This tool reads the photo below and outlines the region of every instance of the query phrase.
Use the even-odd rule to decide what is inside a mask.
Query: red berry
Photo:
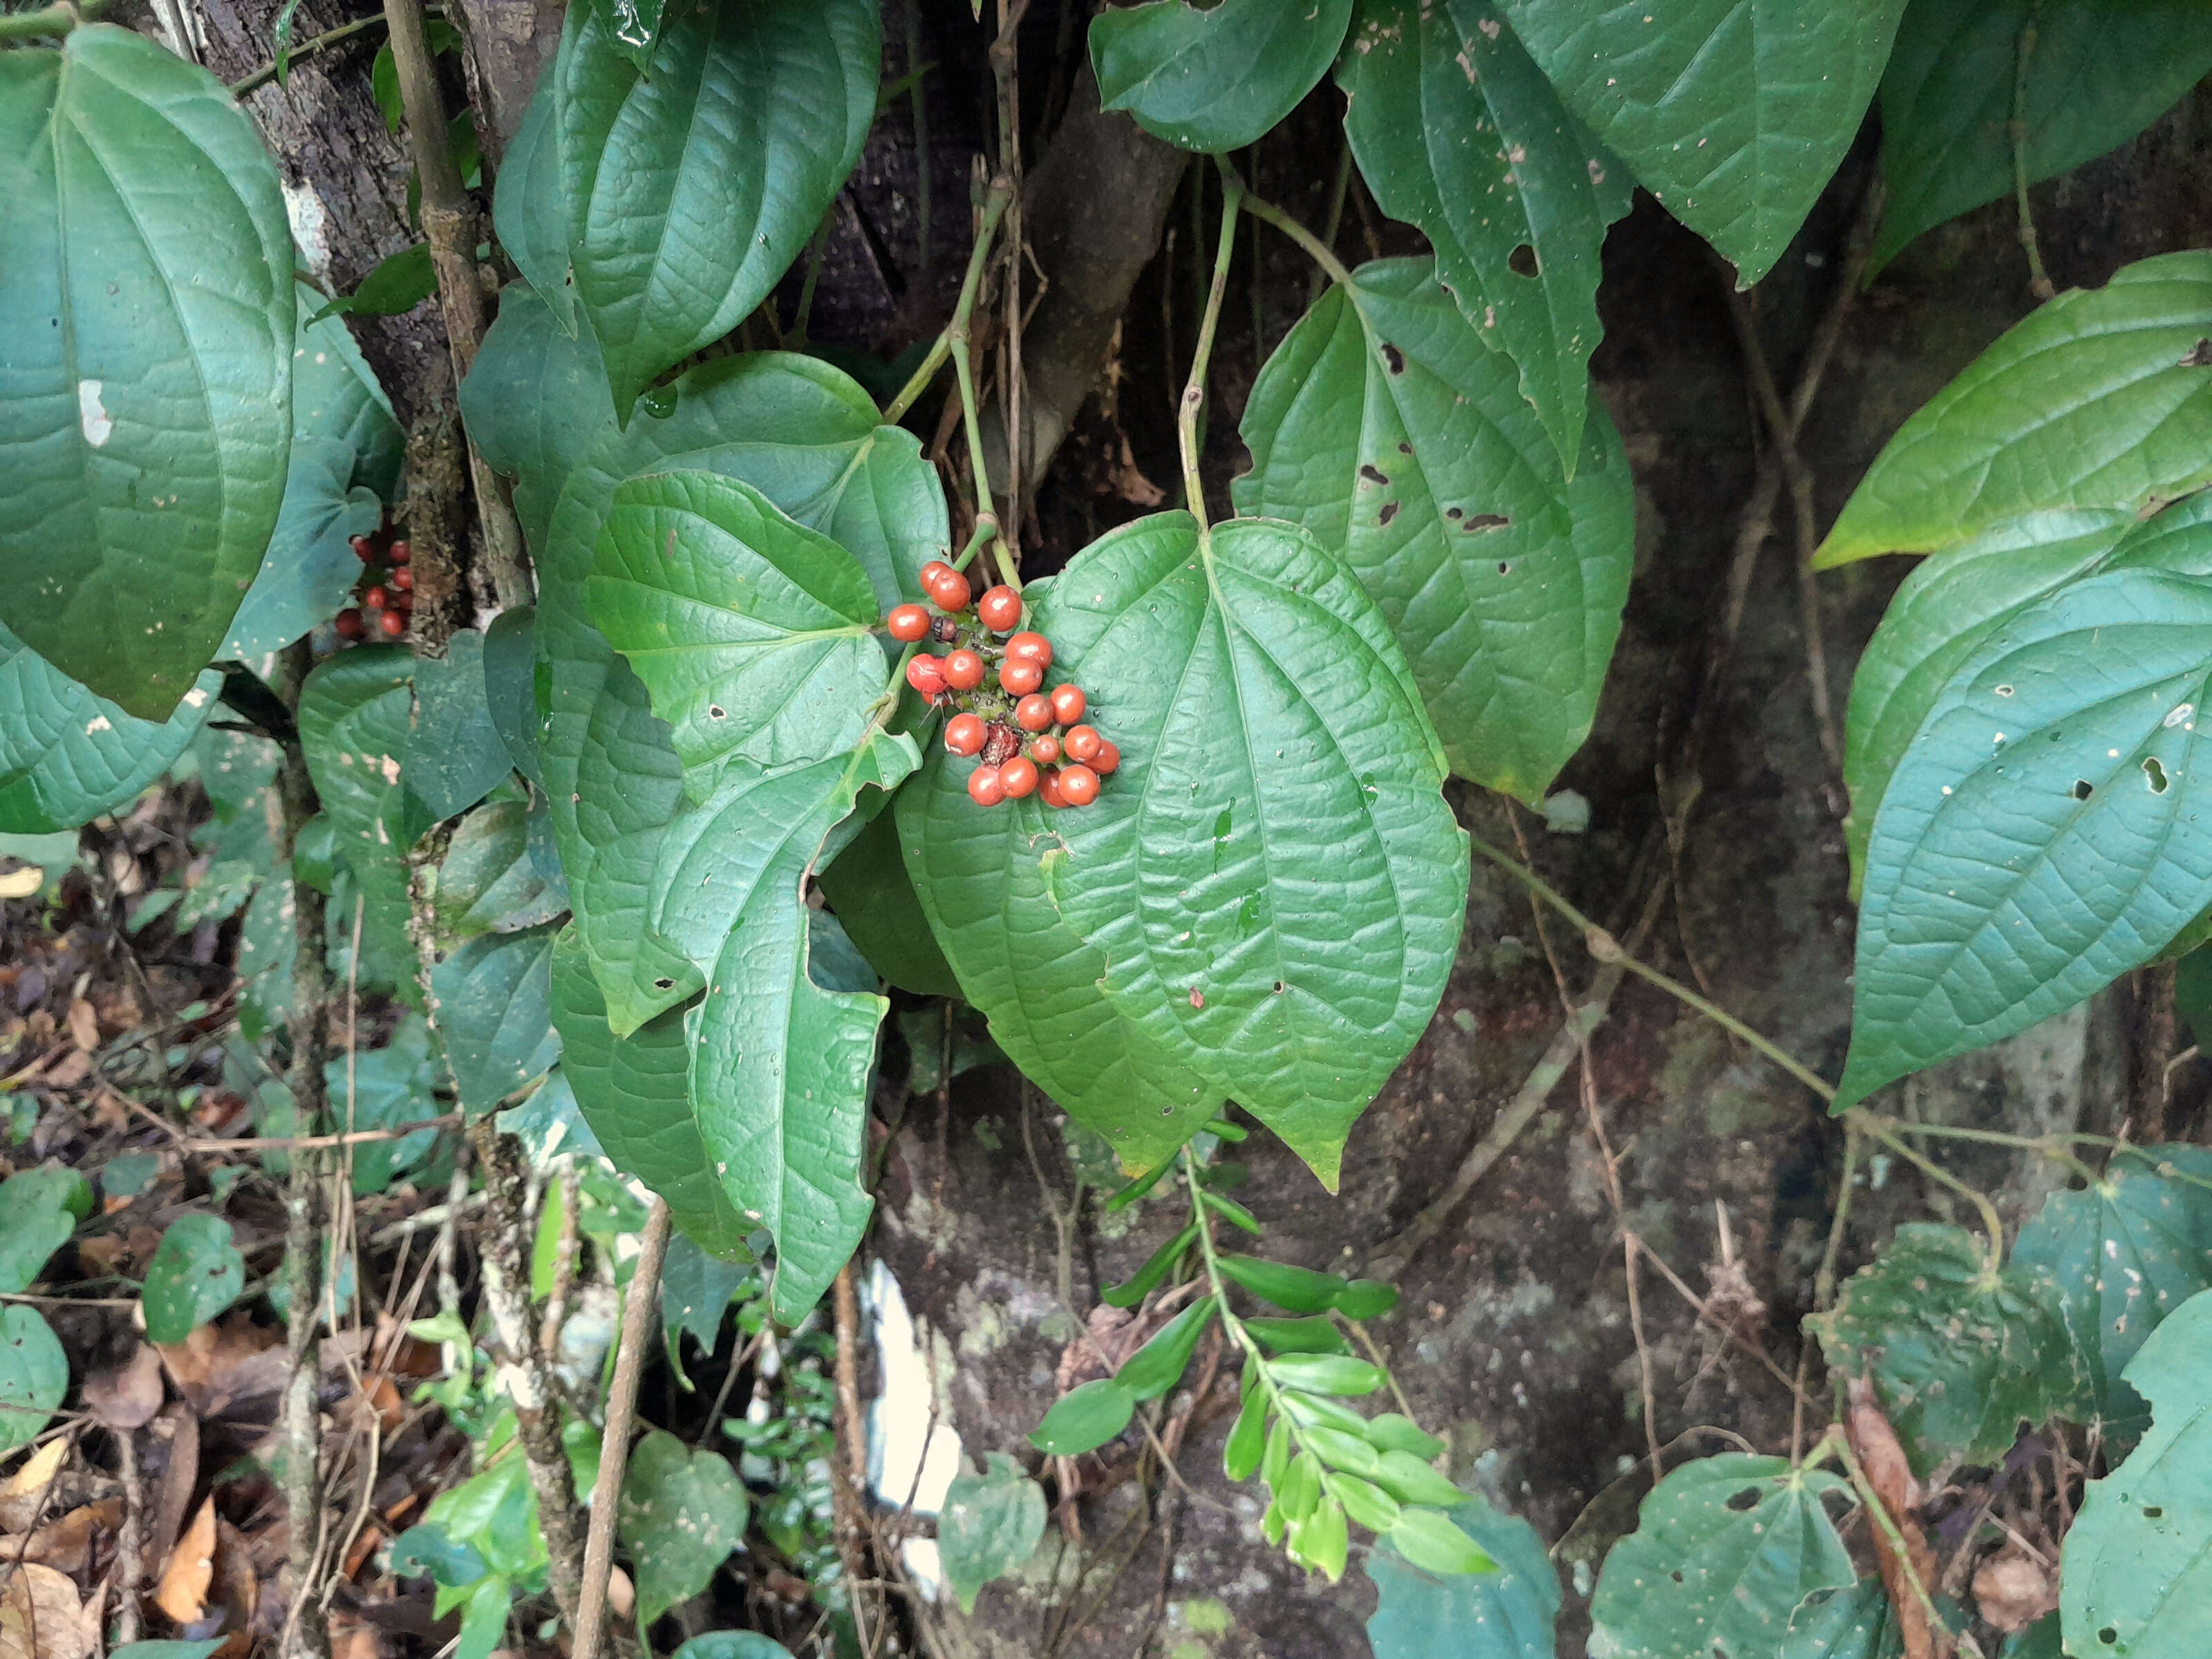
[[[986,672],[985,665],[980,655],[973,650],[963,648],[951,653],[944,659],[943,674],[945,683],[956,690],[969,690],[981,685]]]
[[[1055,770],[1047,770],[1042,774],[1038,791],[1038,798],[1048,807],[1057,809],[1064,807],[1066,804],[1061,790],[1059,773]]]
[[[1059,738],[1048,733],[1042,733],[1033,738],[1029,744],[1027,751],[1031,758],[1042,766],[1048,766],[1060,761],[1062,752],[1062,745]]]
[[[1102,750],[1104,740],[1094,728],[1085,724],[1071,727],[1065,734],[1064,745],[1066,753],[1074,761],[1086,763],[1096,758]]]
[[[415,605],[415,597],[411,592],[403,592],[391,594],[391,604],[389,608],[403,617],[410,616]]]
[[[362,535],[356,535],[349,538],[349,544],[360,560],[366,564],[373,562],[375,556],[370,538]]]
[[[1038,769],[1030,759],[1018,756],[1004,763],[999,770],[1002,790],[1007,799],[1024,799],[1036,790],[1039,781]]]
[[[1036,692],[1042,685],[1043,669],[1033,661],[1009,658],[1000,667],[999,678],[1002,689],[1009,694],[1019,697]]]
[[[1013,716],[1016,724],[1024,731],[1033,732],[1042,732],[1054,723],[1051,702],[1042,695],[1032,693],[1020,698],[1015,708]]]
[[[380,626],[385,635],[396,638],[404,632],[407,624],[406,618],[395,611],[386,611],[380,615]]]
[[[1059,776],[1061,794],[1069,805],[1079,807],[1090,805],[1098,795],[1100,784],[1097,775],[1086,765],[1077,764],[1061,768]]]
[[[964,757],[975,755],[982,748],[988,732],[986,723],[978,716],[970,713],[964,713],[955,716],[946,726],[944,738],[945,749],[953,754]]]
[[[927,589],[932,600],[939,609],[948,613],[957,613],[967,610],[970,598],[970,587],[964,575],[947,568],[943,574],[927,584]]]
[[[1117,747],[1109,741],[1102,740],[1097,754],[1088,764],[1102,777],[1112,774],[1121,763],[1121,756]]]
[[[389,604],[389,596],[386,588],[380,584],[368,588],[362,595],[363,604],[369,609],[382,610]]]
[[[921,605],[908,604],[894,607],[887,619],[887,628],[892,638],[902,642],[914,642],[921,640],[929,632],[931,622],[928,613]]]
[[[1040,671],[1049,667],[1053,659],[1052,647],[1043,635],[1034,632],[1025,631],[1012,635],[1006,641],[1006,650],[1008,659],[1033,661]]]
[[[945,693],[946,688],[941,659],[933,655],[918,655],[908,663],[906,672],[909,685],[924,697],[933,699]]]
[[[1055,688],[1050,695],[1052,712],[1057,723],[1071,726],[1082,719],[1087,705],[1087,698],[1080,687],[1072,684],[1064,684]]]
[[[968,793],[978,805],[988,807],[1000,804],[1006,797],[1001,768],[980,766],[970,774],[967,786]]]
[[[335,619],[336,632],[343,638],[357,640],[365,636],[366,626],[362,612],[357,608],[349,607],[339,611]]]
[[[410,543],[404,539],[392,542],[387,552],[388,562],[394,566],[403,566],[408,564],[411,558],[411,548]]]
[[[947,562],[934,560],[924,564],[919,574],[918,580],[925,593],[928,593],[940,579],[956,574]]]
[[[1002,584],[992,587],[981,596],[977,607],[979,617],[984,626],[995,633],[1008,633],[1019,624],[1023,608],[1020,594],[1012,587]]]
[[[393,568],[389,579],[391,587],[403,593],[411,592],[413,586],[413,577],[410,570],[404,567]]]

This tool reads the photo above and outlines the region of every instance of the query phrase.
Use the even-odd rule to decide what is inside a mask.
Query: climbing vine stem
[[[1242,182],[1224,158],[1218,158],[1224,198],[1215,259],[1189,377],[1178,406],[1177,427],[1188,508],[1204,531],[1207,520],[1199,470],[1199,420],[1204,406],[1206,378],[1234,247],[1239,204],[1245,192]]]
[[[884,410],[885,421],[896,423],[927,387],[952,353],[956,330],[964,338],[994,236],[1012,198],[1012,182],[1002,178],[994,180],[986,196],[982,214],[951,323],[936,337],[921,365]]]

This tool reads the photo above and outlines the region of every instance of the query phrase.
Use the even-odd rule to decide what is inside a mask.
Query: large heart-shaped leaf
[[[702,0],[662,31],[648,75],[641,70],[597,7],[572,8],[556,66],[555,113],[577,300],[603,350],[617,413],[626,421],[638,394],[674,363],[730,331],[763,301],[811,235],[857,159],[876,112],[881,28],[874,0]]]
[[[1096,720],[1126,757],[1095,805],[1054,819],[1061,848],[1043,849],[1044,880],[1062,915],[1107,961],[1105,994],[1167,1054],[1268,1123],[1333,1188],[1347,1129],[1427,1026],[1454,959],[1466,902],[1468,843],[1442,795],[1443,760],[1388,623],[1346,569],[1292,525],[1240,519],[1206,532],[1188,514],[1170,512],[1124,526],[1081,552],[1045,592],[1036,623],[1060,653],[1056,669],[1090,690]]]
[[[694,794],[725,761],[744,757],[772,766],[836,754],[852,748],[888,679],[889,665],[872,630],[878,613],[867,573],[838,543],[794,521],[750,483],[693,470],[636,477],[617,488],[598,540],[586,593],[596,625],[648,689],[657,716],[667,721]]]
[[[744,1259],[747,1226],[732,1209],[708,1161],[689,1101],[690,1054],[684,1013],[672,1009],[618,1041],[609,1029],[605,1005],[577,932],[569,927],[556,939],[550,970],[553,1018],[562,1043],[562,1068],[586,1122],[617,1168],[638,1178],[668,1203],[672,1223],[716,1256]]]
[[[2139,512],[2212,482],[2212,354],[2197,349],[2212,328],[2212,252],[2193,252],[2162,255],[2122,268],[2103,289],[2062,294],[2014,325],[1909,419],[1881,452],[1821,545],[1814,562],[1824,568],[1887,552],[1934,552],[1960,545],[2002,520],[2046,509],[2113,507]]]
[[[1601,408],[1591,411],[1572,483],[1521,391],[1512,360],[1487,348],[1437,283],[1431,261],[1390,260],[1362,266],[1351,286],[1325,294],[1262,368],[1242,424],[1255,466],[1233,486],[1240,512],[1297,522],[1345,558],[1395,631],[1455,772],[1534,803],[1588,733],[1619,628],[1633,562],[1633,493],[1618,438]]]
[[[488,466],[518,481],[513,495],[518,520],[532,548],[543,550],[550,519],[568,472],[614,416],[597,344],[587,329],[569,334],[538,291],[518,283],[502,289],[499,311],[459,391],[459,404],[467,431]]]
[[[1416,6],[1412,0],[1363,0],[1337,74],[1348,100],[1345,131],[1382,210],[1420,227],[1435,251],[1441,281],[1486,344],[1503,350],[1519,368],[1521,392],[1533,404],[1570,477],[1580,459],[1589,391],[1587,363],[1601,334],[1595,301],[1606,227],[1628,211],[1633,185],[1627,171],[1582,129],[1493,8],[1467,0]]]
[[[1907,1659],[1904,1635],[1881,1579],[1869,1577],[1850,1589],[1819,1591],[1807,1597],[1790,1616],[1788,1630],[1776,1659]]]
[[[1919,0],[1905,9],[1880,88],[1887,205],[1872,253],[1876,270],[1923,230],[2014,191],[2015,175],[2013,125],[2019,95],[2027,177],[2031,184],[2056,176],[2112,149],[2147,126],[2212,70],[2212,12],[2190,0],[2075,0],[2057,7],[2033,0]],[[2024,33],[2034,30],[2025,64],[2019,63]]]
[[[1905,0],[1863,0],[1838,6],[1829,0],[1595,0],[1570,6],[1553,0],[1503,0],[1503,9],[1567,106],[1619,155],[1662,204],[1735,265],[1740,286],[1758,282],[1780,257],[1854,140],[1881,75]]]
[[[542,73],[521,123],[499,167],[493,200],[493,225],[499,241],[532,290],[537,294],[561,332],[572,337],[579,332],[570,277],[570,211],[562,180],[556,101],[560,77],[554,72]],[[594,362],[604,387],[604,368]]]
[[[432,978],[438,1016],[463,1109],[472,1115],[487,1111],[550,1069],[561,1056],[560,1036],[551,1025],[550,972],[556,927],[550,923],[523,930],[487,934],[471,939],[436,967]]]
[[[1985,639],[1953,674],[1897,764],[1872,826],[1858,928],[1852,1042],[1834,1109],[1840,1110],[1896,1078],[2023,1030],[2154,957],[2212,902],[2212,823],[2200,823],[2212,761],[2195,732],[2212,674],[2212,580],[2122,568],[2086,578],[2031,605]]]
[[[141,720],[65,675],[0,627],[0,835],[40,835],[72,828],[129,804],[169,767],[191,743],[214,706],[222,682],[216,672],[204,672],[166,720]]]
[[[2205,1494],[2212,1491],[2212,1294],[2199,1292],[2159,1327],[2126,1370],[2126,1381],[2152,1403],[2153,1425],[2136,1449],[2106,1479],[2088,1482],[2080,1513],[2064,1543],[2059,1608],[2066,1652],[2079,1655],[2106,1653],[2160,1659],[2203,1652],[2212,1629],[2212,1521]]]
[[[1375,1659],[1553,1659],[1553,1626],[1561,1600],[1559,1578],[1530,1523],[1475,1498],[1449,1511],[1449,1520],[1492,1560],[1494,1571],[1444,1575],[1423,1571],[1394,1551],[1376,1548],[1365,1558],[1364,1570],[1376,1589],[1377,1606],[1366,1627]]]
[[[1779,1646],[1793,1611],[1810,1591],[1851,1586],[1857,1579],[1850,1557],[1821,1504],[1824,1494],[1850,1490],[1844,1478],[1819,1468],[1793,1468],[1786,1459],[1729,1454],[1686,1462],[1668,1474],[1641,1504],[1637,1532],[1616,1543],[1607,1556],[1591,1605],[1590,1659],[1768,1659]]]
[[[1100,10],[1091,21],[1088,40],[1103,109],[1127,111],[1148,132],[1186,149],[1216,154],[1250,145],[1288,115],[1328,70],[1345,36],[1353,0],[1313,0],[1311,4],[1285,5],[1279,0],[1225,0],[1203,11],[1182,0],[1150,0],[1150,3]]]
[[[2097,1183],[2083,1190],[2053,1192],[2020,1233],[2013,1255],[2014,1265],[2045,1274],[2052,1284],[2101,1428],[2108,1441],[2124,1443],[2139,1437],[2149,1422],[2148,1407],[2121,1376],[2157,1325],[2212,1282],[2212,1152],[2187,1146],[2123,1149]]]
[[[129,29],[97,24],[71,30],[60,49],[13,51],[0,59],[0,193],[9,210],[9,258],[0,268],[0,361],[8,366],[8,396],[0,401],[0,446],[10,457],[0,489],[0,556],[12,578],[0,592],[0,622],[55,665],[142,719],[167,719],[219,647],[262,561],[285,489],[295,319],[291,242],[278,175],[250,119],[216,78]]]
[[[618,483],[642,471],[700,468],[744,480],[799,522],[827,534],[860,561],[884,605],[919,596],[918,568],[945,552],[948,534],[944,496],[913,435],[884,425],[868,397],[842,373],[811,358],[778,354],[720,360],[690,373],[666,389],[669,412],[634,421],[626,432],[605,428],[564,484],[548,528],[537,630],[551,701],[540,756],[579,931],[607,996],[615,1031],[621,1035],[697,991],[698,973],[643,930],[643,897],[659,834],[683,803],[682,769],[665,724],[653,718],[645,689],[587,618],[584,591],[598,535]],[[639,962],[656,969],[645,981],[669,980],[641,1005],[634,999]]]

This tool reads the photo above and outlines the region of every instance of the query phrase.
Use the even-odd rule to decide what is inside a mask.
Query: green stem
[[[826,253],[839,203],[833,199],[813,239],[789,337],[795,349],[803,349],[805,343],[811,306]]]
[[[1845,1119],[1845,1146],[1840,1190],[1824,1253],[1815,1279],[1815,1310],[1825,1309],[1832,1302],[1840,1249],[1846,1231],[1856,1170],[1861,1131],[1855,1115]]]
[[[70,0],[61,0],[36,10],[0,16],[0,40],[62,37],[82,23],[95,20],[106,9],[111,0],[87,0],[82,4],[70,3]]]
[[[1000,528],[995,514],[987,510],[979,514],[973,533],[961,553],[951,564],[956,571],[964,571],[981,552],[997,537]]]
[[[1334,249],[1340,228],[1342,216],[1347,197],[1353,158],[1348,137],[1340,148],[1335,173],[1332,185],[1329,209],[1320,245],[1328,249]],[[1318,300],[1325,280],[1324,270],[1316,270],[1310,282],[1308,296],[1309,307]]]
[[[1177,428],[1188,509],[1198,520],[1202,533],[1208,523],[1199,470],[1198,421],[1204,404],[1206,382],[1233,252],[1239,204],[1244,194],[1242,183],[1224,158],[1218,157],[1224,197],[1213,268],[1189,376],[1178,408]]]
[[[311,38],[287,50],[283,58],[288,67],[366,33],[384,28],[388,25],[383,14],[379,13],[351,21]],[[229,88],[234,97],[240,100],[277,79],[275,62],[232,84]],[[432,6],[424,9],[427,16],[442,16],[443,8]]]
[[[1009,180],[1000,179],[993,181],[985,202],[982,216],[951,323],[934,340],[927,356],[884,412],[886,422],[896,423],[930,384],[951,353],[955,330],[964,331],[974,305],[988,252],[998,227],[1012,199],[1012,185]]]
[[[2055,289],[2042,263],[2029,200],[2027,151],[2027,129],[2026,116],[2028,69],[2038,36],[2034,24],[2025,25],[2017,39],[2012,116],[2008,127],[2014,167],[2019,239],[2029,267],[2031,294],[2040,301],[2054,297]]]
[[[2067,1143],[2093,1144],[2115,1147],[2120,1144],[2107,1138],[2082,1134],[2056,1134],[2034,1138],[1981,1128],[1916,1122],[1887,1117],[1881,1120],[1885,1127],[1898,1133],[1988,1144],[2035,1152],[2067,1166],[2093,1184],[2100,1177],[2095,1170],[2065,1149]]]
[[[1352,274],[1326,244],[1285,211],[1247,192],[1242,199],[1243,210],[1273,226],[1289,237],[1313,258],[1333,283],[1347,287],[1352,283]]]
[[[1882,1531],[1893,1555],[1935,1631],[1948,1631],[1949,1627],[1914,1567],[1906,1541],[1840,1429],[1832,1429],[1829,1439],[1838,1448],[1856,1492],[1875,1525]]]
[[[994,502],[983,453],[979,405],[969,349],[968,318],[963,314],[956,319],[950,348],[963,406],[963,420],[971,468],[971,480],[979,526],[985,514],[994,514]]]

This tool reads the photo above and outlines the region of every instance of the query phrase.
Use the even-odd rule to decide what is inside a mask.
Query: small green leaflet
[[[1449,1510],[1449,1519],[1492,1559],[1495,1571],[1469,1574],[1435,1574],[1415,1567],[1394,1551],[1378,1548],[1366,1555],[1363,1567],[1377,1590],[1377,1607],[1365,1626],[1376,1659],[1553,1659],[1553,1628],[1561,1598],[1558,1577],[1535,1531],[1525,1520],[1502,1513],[1478,1498]]]
[[[1507,353],[1570,478],[1581,458],[1589,392],[1587,362],[1601,334],[1595,301],[1606,227],[1628,211],[1633,186],[1627,170],[1576,122],[1493,7],[1467,0],[1417,6],[1410,0],[1364,0],[1336,73],[1348,100],[1346,133],[1381,210],[1420,228],[1435,250],[1442,283],[1486,344]]]
[[[0,1293],[23,1293],[36,1280],[52,1255],[70,1239],[79,1221],[90,1212],[91,1194],[84,1177],[76,1171],[51,1166],[22,1170],[0,1183]]]
[[[133,31],[99,23],[71,30],[60,48],[0,54],[0,195],[9,204],[9,259],[0,272],[0,360],[9,366],[9,397],[0,402],[0,446],[11,458],[0,495],[0,556],[13,578],[0,593],[0,623],[55,666],[143,720],[166,720],[219,647],[260,564],[285,493],[295,319],[290,235],[278,175],[250,118],[215,77]]]
[[[2212,1152],[2180,1146],[2122,1149],[2098,1182],[2086,1189],[2054,1191],[2021,1231],[2013,1253],[2014,1265],[2044,1274],[2051,1284],[2106,1441],[2124,1443],[2138,1437],[2148,1423],[2148,1408],[2120,1376],[2154,1329],[2181,1304],[2212,1284]]]
[[[2211,761],[2196,734],[2212,667],[2212,581],[2140,569],[2116,569],[2075,583],[2021,611],[1978,647],[1951,678],[1898,763],[1873,824],[1858,929],[1851,1048],[1833,1110],[1841,1111],[1894,1079],[2023,1030],[2154,957],[2212,902],[2212,824],[2197,822]]]
[[[1728,1454],[1687,1462],[1670,1472],[1641,1504],[1638,1531],[1616,1543],[1606,1559],[1591,1606],[1590,1659],[1771,1659],[1796,1607],[1813,1590],[1853,1586],[1857,1574],[1821,1503],[1826,1493],[1850,1492],[1846,1480],[1821,1468],[1793,1469],[1786,1459]]]
[[[889,678],[884,651],[872,632],[878,611],[867,572],[836,542],[793,520],[753,486],[705,471],[636,477],[617,488],[599,537],[586,593],[595,624],[647,687],[656,714],[669,724],[690,794],[702,793],[720,763],[738,757],[773,765],[832,755],[852,747]]]
[[[148,1269],[142,1295],[147,1337],[157,1345],[179,1343],[235,1302],[244,1285],[244,1259],[234,1242],[229,1223],[210,1214],[186,1214],[169,1226]]]
[[[2063,293],[2015,325],[1909,419],[1881,452],[1821,544],[1814,562],[1824,569],[1887,552],[1936,552],[1961,544],[1996,523],[2027,512],[2108,507],[2141,513],[2212,481],[2212,350],[2198,349],[2212,329],[2212,252],[2161,255],[2121,268],[2103,289]]]
[[[2012,138],[2016,78],[2021,70],[2027,178],[2030,184],[2053,178],[2114,149],[2142,131],[2212,70],[2212,12],[2191,3],[2143,4],[2141,0],[2076,0],[2056,7],[2034,0],[1918,0],[1905,9],[1881,86],[1886,204],[1870,265],[1876,270],[1924,230],[2014,190],[2015,165]],[[2018,62],[2024,32],[2033,27],[2032,46],[2024,66]]]
[[[670,1607],[704,1592],[714,1571],[742,1540],[750,1508],[746,1489],[724,1455],[709,1449],[694,1451],[675,1435],[656,1429],[648,1431],[635,1448],[624,1473],[618,1515],[618,1536],[630,1557],[636,1580],[638,1619],[647,1626]]]
[[[1974,1237],[1954,1226],[1907,1222],[1878,1260],[1845,1282],[1832,1309],[1809,1320],[1832,1370],[1849,1377],[1870,1373],[1917,1473],[1924,1474],[1950,1451],[1979,1462],[1993,1462],[2012,1446],[2022,1422],[2038,1425],[2053,1415],[2072,1414],[2086,1379],[2075,1364],[2047,1280],[2021,1267],[1992,1269]]]
[[[70,1382],[69,1363],[60,1344],[44,1319],[35,1310],[18,1304],[0,1309],[0,1452],[32,1443],[46,1428],[52,1413],[58,1408]]]
[[[1468,844],[1441,793],[1443,761],[1389,625],[1348,572],[1303,532],[1285,524],[1239,519],[1205,532],[1188,514],[1169,512],[1116,529],[1078,555],[1044,593],[1035,623],[1056,646],[1055,672],[1090,691],[1095,723],[1121,746],[1124,767],[1091,808],[1060,816],[1043,860],[1045,884],[1069,926],[1106,956],[1105,995],[1165,1053],[1273,1127],[1333,1190],[1347,1130],[1426,1027],[1449,974],[1464,918]]]
[[[354,293],[330,301],[317,310],[313,319],[318,322],[344,315],[401,316],[428,299],[436,291],[437,277],[430,248],[427,241],[414,244],[384,258],[362,279]]]
[[[945,1578],[964,1613],[972,1613],[978,1594],[984,1584],[1017,1571],[1030,1559],[1042,1535],[1047,1515],[1042,1489],[1006,1452],[989,1453],[985,1474],[977,1475],[964,1467],[948,1486],[938,1522],[938,1546]]]
[[[550,517],[569,471],[614,417],[597,344],[586,329],[570,336],[537,290],[513,283],[502,290],[498,313],[460,389],[459,402],[465,428],[489,467],[517,481],[514,496],[517,518],[532,550],[543,550]]]
[[[1243,420],[1255,467],[1231,487],[1240,513],[1297,522],[1345,559],[1389,622],[1456,772],[1534,805],[1589,732],[1626,599],[1633,558],[1633,490],[1619,440],[1601,407],[1592,411],[1583,433],[1582,464],[1570,484],[1508,359],[1487,349],[1437,283],[1429,260],[1388,260],[1360,267],[1351,287],[1326,293],[1263,366]]]
[[[672,364],[728,332],[762,302],[811,237],[858,157],[876,112],[881,30],[875,0],[702,0],[661,32],[650,76],[643,74],[597,6],[573,8],[555,65],[554,112],[577,301],[602,348],[617,415],[626,423],[639,394]]]
[[[1053,1455],[1073,1456],[1095,1449],[1118,1436],[1133,1417],[1136,1401],[1130,1391],[1113,1378],[1098,1378],[1079,1386],[1058,1400],[1029,1437],[1031,1444]]]
[[[1353,0],[1310,0],[1287,5],[1280,0],[1225,0],[1203,11],[1181,0],[1151,0],[1151,3],[1100,10],[1091,20],[1088,43],[1103,110],[1126,110],[1149,132],[1183,149],[1217,154],[1249,146],[1286,118],[1328,69],[1345,36]]]
[[[2160,1325],[2126,1370],[2125,1379],[2152,1404],[2153,1424],[2134,1451],[2106,1479],[2088,1483],[2080,1513],[2063,1545],[2060,1615],[2067,1651],[2075,1654],[2121,1653],[2145,1659],[2180,1659],[2212,1650],[2212,1522],[2204,1495],[2212,1489],[2212,1295],[2199,1292]]]
[[[462,1106],[471,1117],[489,1110],[550,1068],[561,1055],[560,1037],[551,1026],[550,973],[556,927],[548,923],[520,931],[491,933],[472,939],[437,965],[431,980],[440,1022]]]
[[[1554,0],[1502,0],[1504,13],[1569,108],[1626,161],[1659,203],[1735,266],[1740,288],[1758,282],[1781,256],[1852,143],[1880,81],[1905,0],[1679,0],[1656,7],[1648,0],[1595,0],[1571,6]]]
[[[521,123],[497,172],[493,202],[493,224],[498,240],[562,334],[573,337],[579,334],[570,278],[569,209],[562,185],[556,113],[557,75],[542,73]],[[594,343],[592,356],[604,390],[604,368],[598,364]],[[475,423],[464,409],[472,433]]]

